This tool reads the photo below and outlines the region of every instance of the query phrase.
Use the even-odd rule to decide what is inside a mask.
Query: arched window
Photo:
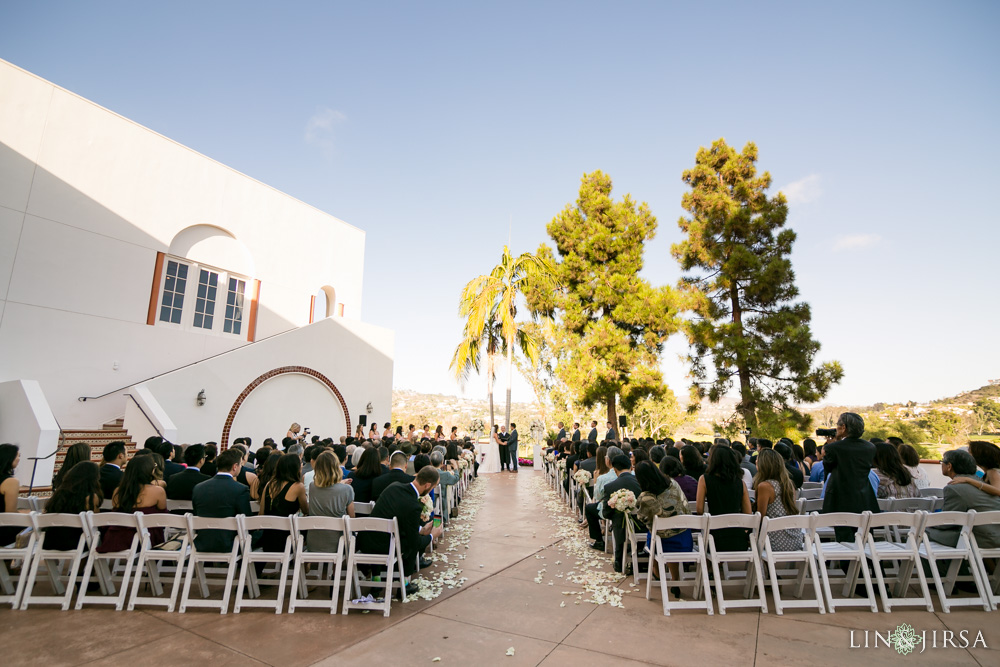
[[[311,304],[310,323],[335,315],[336,309],[336,290],[332,287],[328,285],[320,288],[311,300]],[[343,308],[341,303],[340,314],[343,315]]]

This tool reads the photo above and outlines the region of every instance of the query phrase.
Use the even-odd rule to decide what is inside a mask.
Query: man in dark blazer
[[[597,424],[596,420],[591,422],[592,428],[588,435],[588,441],[597,443],[598,437]]]
[[[617,478],[604,486],[604,498],[609,498],[617,491],[623,489],[632,491],[637,499],[641,493],[641,489],[634,475],[631,471],[631,461],[629,456],[622,454],[615,457],[611,462]],[[603,509],[603,517],[612,520],[612,531],[615,539],[614,570],[622,573],[622,562],[625,536],[624,514],[610,507],[606,500]],[[635,518],[636,525],[641,526],[636,530],[645,531],[645,527]]]
[[[615,441],[619,440],[617,434],[612,422],[608,421],[607,426],[608,429],[605,438],[605,440]]]
[[[508,450],[508,455],[512,468],[512,472],[517,473],[518,471],[518,435],[515,423],[511,423],[506,445]]]
[[[405,575],[410,576],[417,568],[417,555],[423,552],[434,538],[440,536],[443,531],[441,527],[434,528],[432,521],[422,525],[421,516],[423,506],[419,499],[437,485],[440,477],[437,469],[429,465],[421,468],[412,482],[407,484],[399,482],[391,484],[383,490],[370,515],[371,518],[397,519],[400,541],[400,547]],[[376,554],[389,554],[390,538],[389,534],[382,532],[358,532],[357,548],[360,552]],[[428,566],[432,561],[421,559],[420,568]],[[408,585],[407,592],[412,591]]]
[[[233,517],[241,514],[250,516],[251,512],[249,488],[234,479],[240,470],[243,453],[236,449],[228,449],[217,456],[218,473],[214,477],[195,486],[192,493],[193,512],[195,516],[213,518]],[[195,546],[200,552],[229,552],[236,537],[236,531],[214,530],[201,530],[195,540]]]
[[[574,422],[574,430],[572,434],[572,442],[581,442],[581,436],[580,425],[578,422]]]
[[[126,446],[124,442],[116,441],[105,445],[102,456],[103,461],[100,471],[100,482],[105,500],[111,499],[114,492],[120,482],[123,475],[122,468],[127,459]]]
[[[188,447],[185,451],[185,461],[188,467],[181,472],[174,474],[167,482],[166,493],[169,500],[191,500],[194,487],[203,482],[207,481],[211,478],[200,471],[205,461],[205,447],[199,443]]]
[[[409,458],[403,451],[396,451],[391,456],[389,461],[390,471],[376,478],[372,483],[372,490],[371,494],[372,500],[377,501],[381,494],[387,487],[393,483],[398,482],[405,484],[410,484],[414,479],[413,475],[407,474],[406,469],[409,462]]]
[[[155,451],[163,457],[165,462],[164,480],[169,481],[170,477],[184,470],[184,466],[170,460],[174,452],[172,443],[164,441],[155,447]]]
[[[846,412],[841,414],[837,422],[837,440],[825,445],[824,470],[828,473],[823,506],[823,513],[842,512],[860,513],[866,510],[875,513],[880,512],[875,492],[872,487],[869,477],[876,449],[872,443],[862,439],[864,431],[864,421],[859,414]],[[854,541],[855,529],[837,527],[835,531],[837,541]]]
[[[561,443],[565,439],[567,438],[567,433],[563,422],[559,421],[557,425],[559,426],[559,430],[557,434],[556,441],[557,444]]]

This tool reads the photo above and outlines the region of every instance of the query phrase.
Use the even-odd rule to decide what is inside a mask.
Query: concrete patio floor
[[[274,666],[420,664],[465,665],[810,665],[892,665],[915,664],[1000,666],[1000,616],[980,610],[951,612],[895,611],[890,614],[853,610],[821,615],[813,611],[789,610],[784,616],[734,609],[723,616],[688,610],[664,617],[658,591],[647,602],[642,585],[631,588],[631,577],[617,585],[631,593],[622,596],[624,608],[588,603],[579,586],[565,583],[581,557],[568,546],[567,531],[584,531],[572,522],[554,520],[544,502],[551,499],[538,473],[522,468],[519,474],[482,475],[475,484],[485,487],[484,499],[471,522],[472,540],[449,553],[452,564],[460,562],[467,581],[461,588],[447,589],[436,599],[393,604],[390,617],[354,612],[347,616],[308,609],[278,615],[259,608],[225,616],[201,609],[183,614],[154,611],[117,612],[98,608],[64,612],[49,608],[0,611],[0,636],[6,651],[1,663],[8,666],[109,664],[156,665],[270,665]],[[969,631],[970,643],[980,630],[989,648],[937,648],[901,657],[892,647],[851,648],[851,630],[856,646],[864,642],[864,630],[886,634],[904,622],[943,645],[944,631]],[[588,560],[597,560],[601,571],[610,572],[610,559],[594,551]],[[467,556],[458,562],[452,553]]]

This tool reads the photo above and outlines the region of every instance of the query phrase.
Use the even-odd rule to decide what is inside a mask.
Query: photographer
[[[304,429],[297,423],[292,423],[286,435],[286,438],[290,438],[295,440],[299,443],[305,441],[309,434],[309,428]]]
[[[857,413],[844,412],[838,419],[834,439],[829,439],[824,449],[824,469],[829,474],[824,494],[823,513],[846,512],[859,513],[867,510],[878,514],[879,508],[875,492],[869,479],[876,449],[872,443],[861,438],[864,432],[864,421]],[[837,527],[835,531],[837,541],[853,541],[855,529]],[[818,430],[816,435],[828,435]]]

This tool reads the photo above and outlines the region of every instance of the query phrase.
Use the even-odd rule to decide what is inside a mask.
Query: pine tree
[[[755,430],[762,421],[773,424],[776,416],[807,426],[808,418],[792,408],[791,403],[811,403],[820,400],[844,376],[839,362],[828,362],[816,367],[813,362],[821,346],[810,334],[811,307],[800,300],[789,255],[797,235],[785,227],[788,210],[786,199],[780,192],[769,199],[766,192],[771,184],[770,173],[756,174],[757,147],[749,142],[740,153],[720,139],[709,149],[698,149],[695,168],[683,172],[683,179],[692,189],[682,197],[682,206],[691,215],[678,221],[687,238],[672,247],[672,253],[686,273],[679,286],[692,300],[695,317],[687,324],[694,393],[715,403],[738,381],[740,400],[737,409],[747,427]]]
[[[527,290],[528,303],[534,315],[554,318],[561,331],[556,372],[571,390],[575,402],[588,409],[603,403],[607,409],[607,419],[617,427],[617,404],[628,412],[644,397],[662,398],[666,390],[659,367],[663,343],[680,328],[678,293],[670,286],[654,287],[638,275],[642,267],[645,243],[654,237],[657,222],[646,203],[637,205],[628,194],[619,203],[611,200],[612,178],[599,171],[583,175],[577,203],[568,205],[546,226],[556,250],[542,243],[537,256],[553,264],[558,290]]]

